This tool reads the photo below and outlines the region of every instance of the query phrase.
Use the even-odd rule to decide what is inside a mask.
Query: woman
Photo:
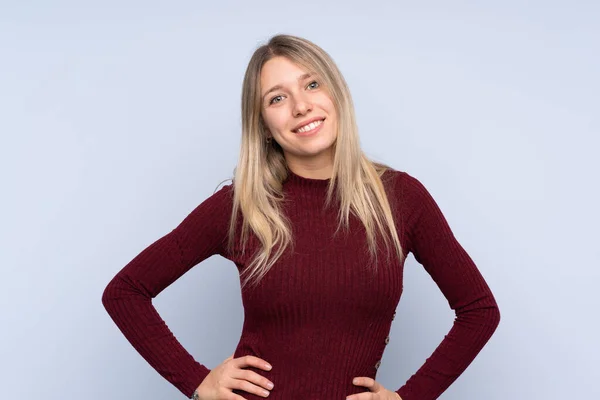
[[[310,41],[290,35],[278,35],[254,52],[244,77],[242,99],[242,139],[240,155],[232,184],[224,186],[194,209],[177,227],[142,251],[117,274],[104,291],[102,301],[111,318],[139,353],[164,377],[188,397],[205,400],[274,398],[279,399],[424,400],[437,398],[465,370],[494,332],[501,318],[495,299],[478,269],[456,239],[433,198],[415,177],[370,160],[361,152],[350,92],[341,74],[328,54]],[[234,262],[240,273],[245,318],[240,341],[233,355],[212,370],[195,360],[176,339],[153,307],[150,300],[191,268],[216,253]],[[457,316],[452,329],[418,371],[400,388],[392,392],[375,380],[402,290],[403,265],[409,251],[437,283]]]

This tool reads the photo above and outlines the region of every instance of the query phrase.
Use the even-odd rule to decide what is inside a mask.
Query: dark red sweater
[[[365,229],[357,218],[351,215],[349,234],[341,232],[332,237],[337,225],[337,208],[323,210],[328,180],[308,179],[292,173],[284,183],[284,193],[288,201],[284,207],[285,214],[290,218],[295,240],[294,252],[286,251],[256,288],[247,287],[241,292],[245,316],[242,331],[234,356],[255,355],[274,365],[271,371],[248,367],[275,383],[269,398],[279,400],[342,400],[351,394],[370,391],[351,382],[355,376],[368,376],[374,379],[388,341],[388,335],[403,288],[403,262],[386,264],[384,255],[379,257],[378,274],[374,276],[368,264]],[[499,309],[491,291],[473,261],[456,239],[437,204],[419,180],[404,172],[389,170],[382,177],[395,215],[396,225],[404,251],[412,253],[433,279],[456,314],[454,325],[433,353],[404,385],[393,388],[404,400],[426,400],[438,398],[470,364],[495,331],[500,319]],[[130,343],[151,366],[189,398],[210,371],[183,348],[152,305],[152,299],[191,268],[212,255],[218,254],[234,262],[240,272],[246,267],[253,250],[242,256],[236,247],[230,254],[225,248],[231,205],[232,186],[228,184],[201,203],[174,229],[150,245],[126,265],[110,282],[103,293],[102,302],[111,317]],[[249,400],[264,398],[243,391],[233,390]],[[251,236],[250,246],[257,246],[256,238]]]

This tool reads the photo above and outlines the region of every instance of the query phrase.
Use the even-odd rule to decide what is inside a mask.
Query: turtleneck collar
[[[328,186],[331,179],[319,179],[303,177],[295,173],[288,168],[288,177],[284,182],[284,186],[293,187],[303,189],[326,189]]]

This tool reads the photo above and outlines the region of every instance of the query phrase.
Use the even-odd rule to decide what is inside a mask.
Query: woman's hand
[[[373,379],[369,377],[355,377],[352,383],[358,386],[363,386],[369,388],[370,392],[355,394],[346,397],[346,400],[402,400],[400,396],[396,392],[390,391],[385,388],[379,383]]]
[[[250,366],[269,371],[271,368],[267,366],[267,362],[257,357],[248,355],[234,359],[232,354],[223,363],[212,369],[197,389],[198,396],[202,400],[221,400],[225,399],[234,400],[243,400],[244,398],[232,392],[233,388],[241,390],[264,397],[268,396],[270,392],[264,389],[272,389],[272,383],[266,378],[252,371],[241,368]]]

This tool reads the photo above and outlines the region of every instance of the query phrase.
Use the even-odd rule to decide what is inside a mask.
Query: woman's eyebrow
[[[272,92],[283,88],[283,86],[279,84],[274,86],[273,87],[263,94],[262,99],[264,102],[264,99],[268,94]],[[298,81],[301,81],[308,78],[312,76],[312,73],[309,72],[302,75],[297,78]]]

